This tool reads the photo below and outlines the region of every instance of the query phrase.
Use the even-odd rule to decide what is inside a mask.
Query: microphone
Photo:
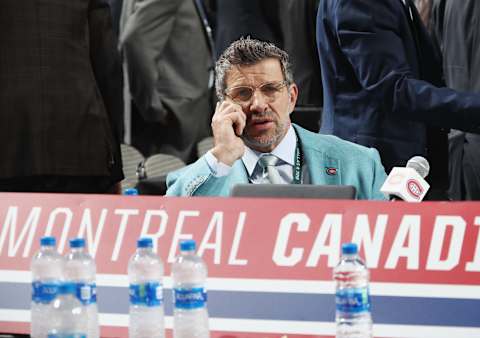
[[[424,158],[420,156],[413,156],[407,163],[406,167],[394,167],[391,171],[380,190],[387,196],[391,196],[391,200],[400,200],[410,202],[418,202],[422,201],[431,186],[423,179],[428,175],[430,168],[428,161]]]
[[[406,167],[415,169],[419,175],[423,178],[427,177],[430,170],[430,166],[428,162],[424,157],[420,156],[414,156],[407,162]]]

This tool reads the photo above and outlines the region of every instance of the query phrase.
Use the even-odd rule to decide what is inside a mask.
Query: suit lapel
[[[295,128],[301,145],[305,164],[306,164],[310,180],[310,184],[323,185],[337,185],[342,183],[341,165],[339,159],[326,152],[325,153],[323,142],[316,138],[312,138],[308,133],[304,133],[301,128]],[[325,144],[325,148],[329,147]]]

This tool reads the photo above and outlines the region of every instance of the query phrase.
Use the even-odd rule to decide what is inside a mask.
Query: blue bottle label
[[[150,307],[161,306],[163,302],[163,291],[162,284],[155,282],[147,282],[149,283],[137,284],[130,284],[129,292],[130,294],[130,304],[135,305],[141,305]]]
[[[195,309],[205,307],[207,300],[207,291],[203,288],[193,288],[189,289],[183,288],[174,288],[174,302],[175,308],[184,309]]]
[[[96,295],[97,291],[96,287],[96,283],[75,283],[76,292],[76,296],[79,301],[84,305],[96,304],[97,300],[97,296]]]
[[[336,307],[337,311],[348,313],[358,313],[368,311],[370,311],[370,297],[368,288],[344,288],[346,289],[337,290],[336,295]]]
[[[60,281],[51,281],[47,282],[33,281],[32,284],[32,301],[36,303],[48,304],[55,299],[58,294],[59,289],[60,285]]]
[[[87,338],[87,335],[83,333],[53,333],[49,334],[48,333],[48,338]]]

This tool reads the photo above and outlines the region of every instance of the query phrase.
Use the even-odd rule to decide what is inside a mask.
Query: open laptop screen
[[[286,184],[239,184],[232,187],[230,195],[236,197],[265,197],[288,198],[301,198],[324,199],[355,199],[356,190],[354,186],[340,185],[308,185]]]

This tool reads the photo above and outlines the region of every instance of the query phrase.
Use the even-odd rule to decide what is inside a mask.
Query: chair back
[[[139,179],[136,187],[141,195],[164,195],[167,189],[166,184],[166,178],[169,172],[182,168],[186,165],[182,160],[172,155],[164,154],[156,154],[149,157],[139,165],[137,175]]]
[[[147,158],[142,164],[139,168],[138,175],[139,178],[142,179],[165,176],[172,171],[176,170],[185,166],[187,164],[180,159],[172,155],[166,154],[156,154]]]
[[[144,156],[134,147],[130,145],[125,144],[121,144],[122,164],[125,177],[121,184],[122,190],[129,188],[134,188],[138,181],[137,173],[137,169],[140,163],[144,160]]]

